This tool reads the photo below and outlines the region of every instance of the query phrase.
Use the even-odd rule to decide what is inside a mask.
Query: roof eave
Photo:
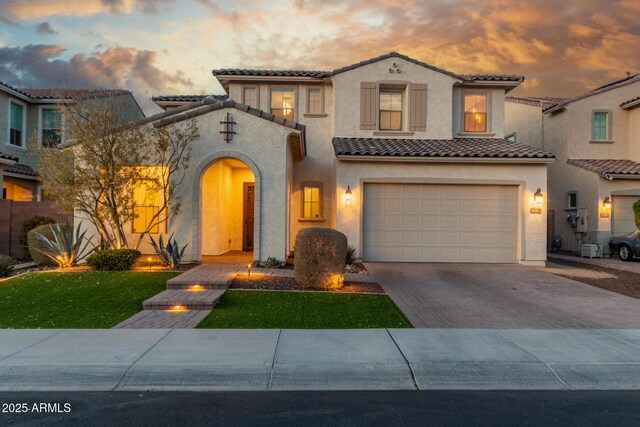
[[[225,75],[216,75],[214,71],[213,75],[220,83],[222,85],[228,84],[235,81],[252,82],[268,81],[271,82],[275,81],[294,82],[301,82],[299,81],[307,82],[312,81],[321,82],[325,81],[325,77],[311,77],[275,76],[247,76]]]
[[[471,80],[469,81],[463,81],[461,86],[478,86],[503,87],[508,89],[504,92],[509,92],[519,86],[523,81],[498,81],[494,80],[490,81],[478,80]]]
[[[606,173],[603,175],[599,175],[606,179],[611,181],[612,180],[616,179],[635,180],[640,180],[640,175],[636,174],[628,174],[610,173]]]
[[[3,175],[7,177],[11,177],[16,178],[37,181],[39,180],[37,176],[23,174],[8,172],[4,172]]]
[[[0,158],[0,164],[7,165],[13,165],[17,163],[17,161],[12,159],[2,158]]]
[[[637,100],[622,104],[621,107],[624,110],[629,110],[637,107],[640,106],[640,99],[637,99]]]
[[[340,154],[336,156],[339,160],[346,161],[386,162],[400,162],[423,163],[496,163],[501,164],[505,163],[518,164],[550,164],[555,162],[555,158],[543,157],[437,157],[415,156],[394,156],[372,155],[342,155]]]

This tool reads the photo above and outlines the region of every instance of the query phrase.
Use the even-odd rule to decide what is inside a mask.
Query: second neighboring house
[[[126,90],[31,88],[15,88],[0,82],[0,140],[4,140],[4,144],[0,144],[0,184],[2,184],[2,198],[17,201],[33,201],[42,199],[36,168],[36,160],[30,150],[29,142],[34,138],[40,146],[55,147],[64,140],[63,125],[59,108],[61,104],[76,102],[80,100],[93,100],[100,102],[106,99],[113,99],[123,105],[123,111],[134,120],[143,118],[144,114],[130,92]]]
[[[604,253],[609,251],[607,243],[611,235],[623,234],[637,230],[634,219],[633,204],[640,199],[640,107],[640,74],[626,77],[609,83],[579,96],[569,99],[506,97],[506,117],[505,128],[510,138],[517,142],[553,152],[558,160],[549,167],[549,236],[558,235],[562,237],[562,249],[579,252],[581,243],[598,243],[603,245]]]
[[[343,232],[360,257],[367,261],[543,264],[546,258],[546,217],[547,165],[555,160],[549,152],[504,139],[504,95],[522,82],[522,76],[456,74],[392,51],[391,53],[331,71],[223,69],[212,71],[229,96],[157,96],[153,100],[167,111],[146,120],[155,127],[179,126],[185,120],[195,119],[201,135],[192,145],[191,162],[181,190],[181,213],[168,221],[168,229],[155,232],[172,234],[188,245],[185,259],[198,260],[207,255],[219,255],[232,250],[252,251],[255,260],[284,259],[293,251],[298,232],[307,227],[330,227]]]

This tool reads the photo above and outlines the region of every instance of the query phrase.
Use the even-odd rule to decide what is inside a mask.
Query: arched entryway
[[[220,153],[201,166],[200,185],[197,191],[199,202],[199,252],[201,257],[216,256],[231,253],[235,254],[242,251],[250,255],[252,259],[259,259],[259,211],[260,177],[254,163],[239,153]]]

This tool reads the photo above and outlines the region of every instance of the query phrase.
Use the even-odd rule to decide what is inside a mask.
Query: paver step
[[[167,291],[168,290],[225,290],[229,287],[227,283],[200,283],[196,282],[192,283],[183,283],[167,281],[166,286]]]
[[[144,310],[115,326],[114,329],[178,329],[195,328],[212,310],[197,310],[177,311],[155,310]]]
[[[206,290],[200,291],[178,290],[166,290],[144,301],[143,306],[144,310],[211,310],[216,306],[225,290]]]

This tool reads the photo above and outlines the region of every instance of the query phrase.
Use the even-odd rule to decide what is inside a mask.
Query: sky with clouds
[[[640,0],[464,0],[328,0],[318,1],[294,0],[0,0],[0,81],[19,87],[113,87],[130,89],[147,110],[152,95],[221,93],[222,89],[211,75],[213,68],[260,68],[333,69],[394,50],[444,69],[459,73],[501,73],[525,75],[525,83],[512,93],[521,95],[568,96],[580,93],[630,72],[640,73]]]

